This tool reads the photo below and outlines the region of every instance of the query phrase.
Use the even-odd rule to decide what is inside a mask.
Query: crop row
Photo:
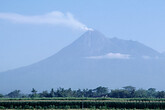
[[[103,109],[107,108],[108,109],[113,108],[117,109],[118,108],[134,109],[134,108],[138,109],[142,109],[146,108],[151,109],[157,109],[157,108],[161,109],[165,109],[165,104],[163,101],[162,103],[156,102],[94,102],[90,101],[76,102],[69,101],[67,102],[49,101],[33,102],[27,101],[25,102],[0,102],[0,108],[7,109],[19,108],[20,109],[33,109],[31,108],[41,109],[41,108],[45,109],[49,108],[50,109],[64,109],[69,108],[73,109],[90,108],[99,108],[97,109],[105,108]]]

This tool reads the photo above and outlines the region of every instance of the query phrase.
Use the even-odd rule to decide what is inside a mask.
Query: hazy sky
[[[160,52],[165,51],[165,0],[1,0],[0,3],[0,67],[0,71],[2,71],[26,65],[31,64],[52,55],[75,40],[83,33],[90,28],[97,29],[108,37],[117,37],[123,39],[129,39],[138,41],[143,43],[147,45]]]

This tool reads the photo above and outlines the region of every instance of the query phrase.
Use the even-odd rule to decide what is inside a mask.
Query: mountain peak
[[[83,40],[81,39],[86,40],[91,40],[89,41],[94,40],[100,40],[107,39],[102,33],[96,30],[89,30],[85,32],[79,39]]]
[[[108,38],[107,38],[100,32],[96,30],[89,30],[87,31],[78,38],[75,42],[76,43],[86,45],[91,45],[89,46],[94,45],[92,46],[97,45],[106,41]]]
[[[89,30],[84,33],[83,35],[86,34],[103,34],[97,30],[92,29],[94,30]]]
[[[83,34],[75,41],[67,47],[64,50],[63,48],[64,52],[63,50],[64,53],[61,53],[61,55],[65,53],[66,51],[68,55],[71,56],[85,57],[93,55],[100,55],[101,51],[107,43],[108,41],[109,43],[109,39],[106,37],[100,32],[96,30],[89,30],[87,31]]]

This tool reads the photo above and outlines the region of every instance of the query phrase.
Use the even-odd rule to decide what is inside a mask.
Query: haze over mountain
[[[165,73],[164,65],[165,61],[161,54],[155,50],[140,43],[136,41],[128,40],[124,40],[116,38],[108,38],[98,31],[94,30],[91,30],[86,32],[70,45],[64,48],[56,54],[46,59],[34,64],[24,67],[0,73],[1,76],[0,81],[1,92],[6,92],[18,89],[22,90],[26,92],[31,90],[31,88],[35,88],[38,90],[44,90],[52,88],[62,87],[69,88],[69,87],[77,89],[78,88],[93,88],[99,86],[106,86],[112,88],[122,87],[128,85],[145,88],[154,87],[158,89],[164,89],[162,84],[165,83],[164,79]]]

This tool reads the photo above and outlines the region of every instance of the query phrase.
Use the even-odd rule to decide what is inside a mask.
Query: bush
[[[0,109],[5,109],[5,107],[4,106],[0,106]]]

